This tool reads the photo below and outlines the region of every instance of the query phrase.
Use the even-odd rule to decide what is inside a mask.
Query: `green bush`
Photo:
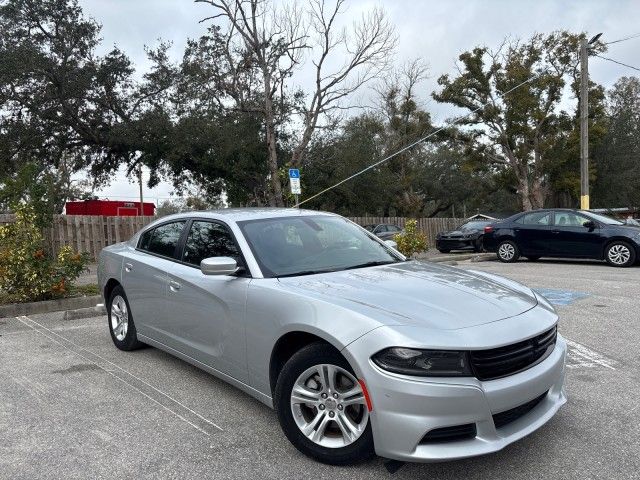
[[[394,238],[398,246],[398,250],[407,257],[411,257],[417,253],[425,252],[428,248],[428,245],[426,235],[417,230],[417,220],[408,220],[405,225],[404,231],[396,235]]]
[[[69,246],[62,247],[57,256],[53,258],[46,253],[42,231],[36,225],[37,216],[33,207],[27,204],[21,204],[15,209],[16,217],[15,223],[0,226],[0,290],[10,299],[20,302],[36,301],[64,297],[69,293],[69,286],[87,269],[88,255],[75,253]]]

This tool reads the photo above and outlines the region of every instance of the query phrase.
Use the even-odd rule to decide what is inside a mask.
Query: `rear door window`
[[[523,215],[515,222],[530,226],[547,226],[551,224],[552,212],[534,212]]]
[[[160,256],[173,258],[176,252],[176,248],[186,222],[184,221],[177,221],[159,226],[144,233],[141,237],[138,248]]]

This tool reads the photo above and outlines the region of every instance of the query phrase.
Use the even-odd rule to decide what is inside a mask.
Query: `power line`
[[[606,45],[608,45],[618,43],[632,39],[640,37],[640,33],[638,33],[633,35],[616,40],[608,42],[603,43]]]
[[[624,63],[610,58],[599,55],[596,54],[595,56],[620,65],[630,68],[637,71],[640,71],[640,68],[630,65]]]
[[[447,125],[439,128],[433,132],[375,163],[333,185],[306,199],[296,204],[295,207],[298,207],[303,204],[310,201],[327,192],[372,169],[382,164],[415,146],[451,126],[463,120],[482,109],[491,102],[487,101],[468,113],[455,119]],[[496,96],[499,98],[503,97],[524,85],[530,82],[539,76],[548,72],[541,72],[541,73],[533,76],[501,94]]]

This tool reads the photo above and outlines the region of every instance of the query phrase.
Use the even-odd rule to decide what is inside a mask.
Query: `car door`
[[[588,228],[584,226],[585,221],[595,223],[588,218],[580,214],[568,211],[557,211],[554,215],[554,220],[552,230],[551,246],[554,255],[559,256],[596,258],[600,258],[603,245],[603,240],[599,226],[595,224],[593,228]]]
[[[526,214],[515,220],[513,229],[515,240],[522,255],[542,255],[549,254],[549,245],[551,234],[552,212],[548,211],[535,211]]]
[[[125,256],[122,274],[122,282],[136,326],[138,333],[162,342],[165,338],[164,332],[165,318],[165,303],[167,284],[167,271],[174,262],[180,237],[186,224],[186,220],[165,223],[143,232],[136,246],[131,246]]]
[[[245,330],[245,304],[248,286],[251,280],[250,276],[243,267],[236,275],[205,276],[200,269],[200,263],[204,258],[225,256],[234,258],[240,266],[244,265],[242,254],[229,228],[221,222],[203,219],[194,219],[188,225],[179,262],[174,263],[168,273],[168,285],[165,311],[168,318],[166,327],[170,342],[169,346],[215,369],[243,382],[247,381]]]

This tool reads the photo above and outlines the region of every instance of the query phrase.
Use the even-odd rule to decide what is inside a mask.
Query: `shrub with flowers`
[[[404,231],[398,234],[394,237],[394,241],[397,243],[398,249],[401,253],[407,257],[412,257],[414,254],[423,252],[428,249],[427,236],[418,230],[417,225],[417,220],[407,220]]]
[[[16,221],[0,227],[0,291],[14,301],[22,302],[43,300],[63,297],[68,294],[69,287],[87,267],[88,255],[75,253],[69,246],[63,246],[55,257],[48,255],[45,246],[43,234],[36,224],[36,214],[33,207],[27,204],[21,204],[15,209]]]

